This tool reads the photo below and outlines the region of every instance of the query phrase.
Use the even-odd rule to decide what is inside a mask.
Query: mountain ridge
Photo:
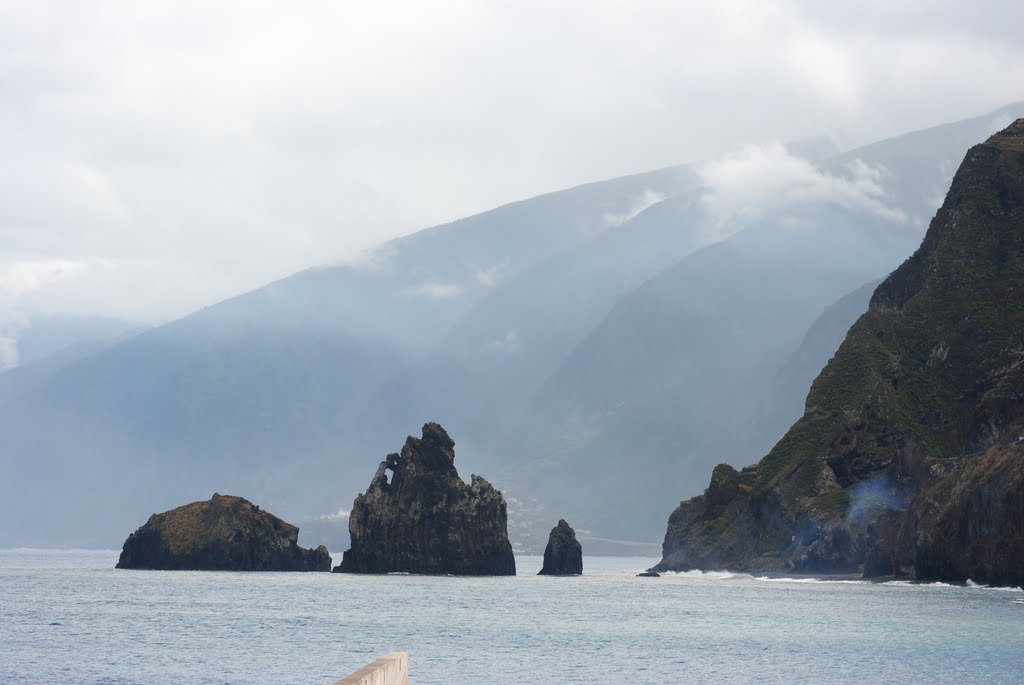
[[[659,569],[720,568],[757,571],[776,570],[816,573],[845,572],[1003,585],[1022,585],[1024,479],[1022,434],[1024,430],[1024,290],[1024,118],[969,150],[919,249],[876,288],[866,313],[853,325],[840,348],[809,388],[804,414],[760,462],[740,472],[724,464],[716,468],[706,493],[683,503],[670,516]]]
[[[734,407],[733,416],[753,427],[723,456],[743,462],[771,438],[779,418],[765,419],[756,406],[777,401],[754,393],[749,378],[696,377],[690,382],[659,387],[659,394],[627,394],[636,385],[621,377],[597,403],[596,413],[609,412],[611,431],[556,452],[566,415],[539,422],[533,411],[595,370],[585,365],[559,378],[559,369],[616,308],[632,306],[660,273],[674,268],[717,234],[696,169],[685,165],[549,193],[390,242],[357,264],[308,270],[203,310],[47,375],[47,382],[4,395],[0,424],[7,450],[0,457],[0,514],[4,520],[25,519],[27,525],[0,527],[0,544],[115,544],[123,527],[117,506],[137,516],[218,490],[244,492],[293,520],[308,520],[347,504],[363,483],[357,464],[369,454],[386,454],[393,434],[414,419],[433,416],[460,436],[469,470],[493,474],[495,483],[509,494],[511,531],[536,519],[546,537],[552,516],[537,511],[560,499],[560,484],[571,482],[581,511],[566,513],[584,537],[634,540],[649,538],[681,491],[695,491],[706,467],[723,457],[712,448],[737,432],[698,419],[677,430],[681,414],[666,409],[685,402]],[[817,292],[740,277],[746,270],[767,273],[768,250],[748,249],[746,261],[721,262],[714,284],[727,311],[753,291],[772,303],[795,330],[778,334],[771,356],[755,345],[742,348],[758,357],[742,360],[767,386],[789,384],[776,374],[817,314],[846,291],[890,269],[912,251],[913,226],[887,232],[889,223],[850,242],[866,260],[840,281]],[[942,177],[933,163],[951,156],[957,145],[934,143],[920,150],[900,139],[888,142],[910,152],[880,180],[919,175],[928,188]],[[863,225],[856,214],[822,205],[802,217],[836,231]],[[714,323],[727,341],[730,326],[758,335],[756,310]],[[649,365],[655,378],[678,377],[673,354],[635,360]],[[533,490],[531,468],[556,469],[550,491]],[[654,473],[667,486],[661,504],[645,486]],[[844,270],[843,255],[819,248],[815,256]],[[798,400],[778,401],[780,417],[799,414]],[[785,213],[776,216],[777,240],[785,239]],[[729,248],[750,239],[738,225]],[[984,117],[962,124],[972,130],[985,124]],[[686,311],[668,299],[668,315]],[[917,196],[889,201],[916,204]],[[852,173],[840,163],[834,174]]]

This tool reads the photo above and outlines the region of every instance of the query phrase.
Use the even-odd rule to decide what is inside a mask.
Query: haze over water
[[[409,651],[412,683],[686,683],[1019,683],[1024,675],[1024,591],[972,587],[762,578],[726,573],[668,575],[656,579],[634,577],[656,559],[585,557],[583,577],[537,577],[540,557],[518,557],[516,577],[465,578],[388,575],[114,571],[117,551],[0,551],[0,646],[0,683],[331,683],[389,650]]]

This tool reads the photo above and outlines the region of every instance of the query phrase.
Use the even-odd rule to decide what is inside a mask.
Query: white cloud
[[[936,208],[942,205],[949,189],[956,170],[956,166],[952,160],[944,160],[939,164],[940,178],[941,180],[933,187],[926,197],[926,201],[928,205]],[[993,133],[1001,128],[993,128]],[[927,222],[927,218],[923,218],[923,222]]]
[[[490,351],[505,354],[514,354],[520,350],[521,344],[519,335],[517,329],[508,329],[504,334],[487,342],[485,347]]]
[[[51,259],[14,261],[6,264],[0,263],[0,372],[17,366],[19,362],[18,338],[29,325],[29,318],[21,305],[25,297],[34,297],[55,286],[73,279],[84,267],[84,263],[68,260]]]
[[[885,169],[873,167],[858,159],[848,165],[846,176],[836,176],[823,172],[807,161],[789,154],[780,142],[760,146],[748,145],[733,153],[700,166],[698,172],[707,190],[701,201],[722,226],[739,225],[766,213],[809,202],[830,202],[844,207],[866,211],[896,223],[904,223],[908,220],[901,211],[887,204],[884,183],[887,173]]]
[[[457,284],[437,282],[438,281],[428,281],[408,287],[403,290],[406,294],[433,300],[437,300],[454,299],[461,295],[463,288]]]
[[[391,265],[397,255],[397,250],[392,242],[386,242],[360,251],[353,255],[337,261],[333,265],[344,265],[360,271],[376,271]]]
[[[82,262],[63,259],[39,259],[18,261],[0,265],[0,298],[13,298],[38,291],[46,287],[72,277],[85,266]]]
[[[16,367],[19,362],[19,354],[17,341],[14,337],[8,336],[0,335],[0,372]]]
[[[507,258],[500,262],[485,269],[478,270],[475,275],[477,282],[484,287],[491,287],[496,284],[508,269],[510,262]]]
[[[321,515],[317,518],[322,521],[336,521],[349,518],[351,514],[351,511],[342,506],[334,513]]]
[[[646,189],[642,194],[631,199],[629,207],[625,211],[620,213],[608,212],[604,213],[604,220],[607,226],[614,227],[621,225],[635,217],[653,205],[666,199],[667,195],[650,189]]]
[[[537,4],[451,2],[428,5],[405,0],[366,3],[308,2],[300,6],[267,0],[229,4],[168,0],[140,3],[35,1],[0,4],[0,266],[23,260],[108,260],[109,268],[87,268],[72,281],[78,288],[47,288],[46,306],[59,306],[57,292],[65,292],[79,311],[149,318],[172,316],[317,264],[340,262],[391,237],[560,187],[718,155],[740,140],[788,140],[827,131],[849,145],[971,115],[1023,96],[1024,64],[1019,37],[1024,5],[1001,2],[918,2],[869,0],[848,6],[795,0],[767,4],[736,0],[713,3],[583,1]]]

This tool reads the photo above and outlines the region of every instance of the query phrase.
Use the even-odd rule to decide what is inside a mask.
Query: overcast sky
[[[344,260],[383,240],[541,192],[672,164],[715,157],[742,144],[829,134],[845,147],[987,111],[1024,97],[1024,3],[947,1],[775,2],[521,2],[207,2],[67,2],[0,0],[0,319],[15,320],[37,311],[109,314],[155,323],[313,265]]]

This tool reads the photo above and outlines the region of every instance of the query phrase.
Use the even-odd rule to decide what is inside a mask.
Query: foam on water
[[[859,585],[872,583],[869,581],[856,579],[834,578],[804,577],[780,577],[758,576],[753,578],[755,580],[765,582],[794,583],[811,584],[848,584]]]
[[[662,572],[661,576],[674,577],[699,578],[713,580],[720,580],[731,579],[741,577],[751,577],[747,574],[730,572],[728,571],[712,571],[690,570],[680,572],[670,571]]]
[[[966,585],[957,585],[938,581],[932,582],[922,582],[910,580],[890,580],[881,584],[897,587],[922,588],[952,588],[963,589],[967,587]]]
[[[1019,593],[1024,591],[1021,587],[995,587],[977,583],[970,579],[966,580],[966,586],[971,588],[980,589]]]

